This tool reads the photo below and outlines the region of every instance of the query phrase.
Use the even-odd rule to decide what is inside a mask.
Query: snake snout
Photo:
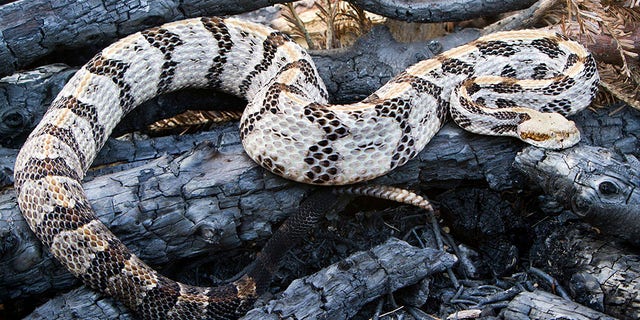
[[[566,119],[562,115],[555,113],[540,113],[536,112],[531,114],[531,118],[519,124],[517,132],[521,140],[535,146],[548,149],[563,149],[568,148],[576,144],[580,141],[580,132],[573,121]]]

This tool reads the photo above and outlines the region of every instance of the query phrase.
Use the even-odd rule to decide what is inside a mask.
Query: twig
[[[519,29],[530,27],[532,26],[543,17],[547,10],[548,10],[560,0],[539,0],[529,8],[522,10],[518,14],[511,15],[492,24],[482,29],[480,34],[485,35],[499,31],[503,31]]]

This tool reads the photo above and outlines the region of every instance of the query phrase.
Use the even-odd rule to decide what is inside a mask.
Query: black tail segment
[[[256,292],[258,296],[264,293],[268,287],[273,275],[277,270],[282,259],[288,251],[299,243],[301,239],[309,233],[316,225],[319,220],[323,216],[337,204],[337,196],[332,193],[331,189],[327,188],[321,188],[314,192],[301,203],[297,212],[286,219],[285,221],[273,235],[259,254],[254,262],[248,267],[245,277],[255,280]]]

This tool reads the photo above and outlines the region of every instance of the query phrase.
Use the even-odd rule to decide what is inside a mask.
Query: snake
[[[510,136],[539,147],[555,149],[569,148],[581,139],[575,123],[565,118],[586,108],[596,95],[599,80],[595,60],[583,46],[558,33],[536,30],[523,30],[493,33],[410,66],[362,101],[349,104],[331,104],[326,88],[309,53],[286,35],[262,25],[232,18],[202,17],[172,22],[129,35],[103,49],[76,72],[55,98],[40,122],[33,130],[17,156],[14,173],[19,208],[35,235],[66,268],[86,285],[120,301],[144,319],[232,319],[241,316],[266,289],[274,264],[269,254],[263,255],[246,274],[234,281],[214,287],[198,287],[174,281],[160,274],[132,253],[96,216],[83,190],[82,179],[116,124],[137,105],[157,95],[186,88],[213,88],[247,99],[247,104],[239,123],[241,142],[248,156],[270,172],[291,180],[314,185],[348,185],[382,176],[416,156],[449,118],[465,130],[479,134]]]

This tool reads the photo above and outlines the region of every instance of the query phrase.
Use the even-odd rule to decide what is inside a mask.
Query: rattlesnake
[[[448,114],[464,129],[482,134],[514,136],[535,145],[553,148],[569,147],[579,141],[579,133],[574,124],[563,117],[585,108],[596,94],[598,77],[594,60],[583,47],[561,35],[536,31],[517,31],[493,34],[411,66],[363,101],[348,105],[329,105],[327,92],[308,53],[285,35],[260,25],[233,19],[197,18],[170,23],[131,35],[106,48],[81,68],[61,91],[18,155],[15,167],[15,183],[20,209],[34,232],[58,260],[86,284],[118,299],[147,319],[232,318],[242,314],[265,288],[264,274],[250,272],[235,282],[215,288],[201,288],[175,282],[159,274],[136,257],[95,217],[81,184],[84,175],[115,125],[134,107],[156,95],[188,87],[216,88],[245,98],[249,101],[240,123],[240,133],[246,153],[263,167],[280,176],[310,184],[349,184],[383,175],[417,155],[441,127]],[[542,113],[521,107],[528,107],[551,113]]]

